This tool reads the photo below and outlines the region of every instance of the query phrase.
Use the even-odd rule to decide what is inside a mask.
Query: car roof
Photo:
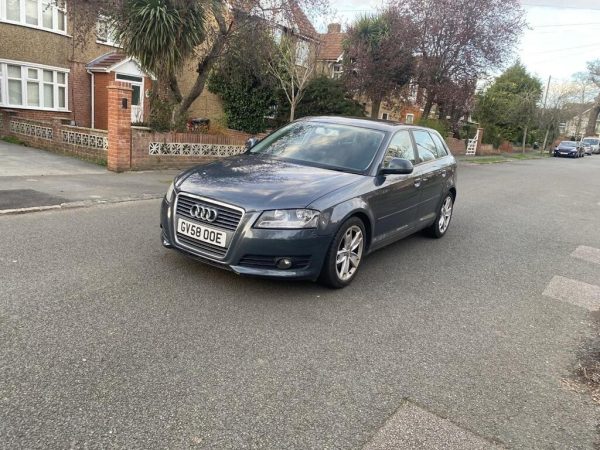
[[[354,117],[332,116],[313,116],[311,117],[305,117],[299,120],[304,121],[317,122],[321,122],[344,125],[354,126],[389,132],[392,132],[404,128],[419,128],[427,130],[431,130],[432,129],[412,125],[408,125],[398,122],[380,119]]]

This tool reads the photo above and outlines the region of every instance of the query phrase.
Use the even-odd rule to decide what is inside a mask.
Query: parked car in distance
[[[581,142],[584,147],[584,149],[585,153],[590,155],[593,154],[600,154],[600,138],[596,137],[585,137]]]
[[[553,155],[554,157],[566,156],[576,158],[583,157],[584,155],[583,146],[575,141],[562,141],[555,149]]]
[[[251,140],[244,154],[191,168],[176,177],[161,204],[162,243],[198,260],[241,274],[277,278],[318,280],[334,289],[344,287],[354,279],[366,255],[395,241],[421,230],[436,238],[444,237],[450,224],[456,195],[456,162],[442,138],[435,130],[385,121],[335,117],[316,117],[297,120],[272,133],[261,141]]]

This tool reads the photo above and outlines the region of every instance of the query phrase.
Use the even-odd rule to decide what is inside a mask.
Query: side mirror
[[[246,150],[249,150],[255,146],[259,141],[259,139],[254,137],[250,137],[246,142],[245,146]]]
[[[408,160],[400,158],[392,158],[389,162],[388,166],[381,169],[380,174],[384,175],[395,174],[402,174],[406,175],[412,173],[414,169],[412,162]]]

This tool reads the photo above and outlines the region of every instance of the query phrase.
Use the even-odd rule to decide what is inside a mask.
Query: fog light
[[[278,259],[276,264],[277,268],[282,269],[287,269],[291,268],[292,264],[292,260],[289,258],[282,258]]]

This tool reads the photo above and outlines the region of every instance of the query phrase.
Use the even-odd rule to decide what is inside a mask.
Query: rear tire
[[[454,202],[454,196],[449,192],[442,201],[435,220],[431,226],[425,229],[426,234],[431,237],[439,239],[445,235],[449,227],[452,217]]]
[[[338,289],[343,288],[350,284],[355,277],[360,267],[366,246],[366,233],[364,223],[357,217],[351,217],[342,224],[332,241],[327,252],[322,270],[319,279],[320,283],[334,289]]]

